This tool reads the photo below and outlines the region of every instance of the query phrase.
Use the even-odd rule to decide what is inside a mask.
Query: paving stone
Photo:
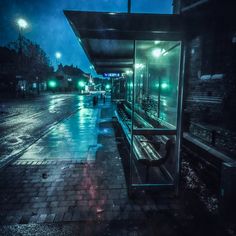
[[[32,208],[43,208],[47,207],[48,203],[46,202],[37,202],[32,204]]]
[[[48,214],[40,214],[37,220],[37,223],[44,223],[46,219],[47,215]]]
[[[71,221],[72,219],[72,213],[70,212],[66,212],[63,217],[63,221]]]
[[[22,217],[19,222],[21,224],[28,224],[31,217],[31,215],[22,215]]]
[[[57,133],[52,135],[55,130],[50,132],[31,148],[28,153],[28,159],[32,155],[34,147],[40,151],[40,158],[49,159],[45,161],[41,160],[35,160],[27,165],[28,160],[26,155],[21,156],[22,161],[18,161],[4,170],[0,175],[0,189],[9,192],[9,197],[4,204],[1,205],[2,210],[15,212],[12,216],[16,216],[16,210],[19,210],[18,218],[23,217],[18,221],[21,223],[35,223],[71,221],[98,220],[102,221],[106,220],[109,221],[117,218],[126,220],[130,218],[142,218],[141,207],[147,211],[154,210],[156,205],[142,202],[135,204],[129,205],[127,191],[123,169],[117,148],[114,133],[110,130],[112,125],[106,122],[98,126],[109,130],[109,135],[96,134],[89,126],[84,127],[83,135],[86,134],[85,142],[89,138],[91,139],[90,150],[97,150],[96,161],[81,164],[74,160],[63,161],[59,159],[57,160],[49,160],[50,155],[55,154],[54,158],[58,155],[59,151],[56,152],[54,147],[59,149],[61,145],[54,145],[60,141],[62,146],[67,140],[71,140],[66,145],[66,149],[73,148],[73,155],[77,158],[80,153],[75,151],[79,148],[83,148],[80,135],[81,131],[71,137],[61,137],[61,142]],[[64,150],[64,156],[69,156],[71,159],[69,150]],[[70,143],[75,138],[74,144],[70,147]],[[47,173],[46,178],[42,178],[44,173]],[[76,118],[73,125],[78,124]],[[50,154],[50,148],[55,150]],[[66,126],[70,123],[65,123],[61,123]],[[97,117],[100,112],[95,112]],[[87,151],[80,151],[85,153],[87,156]],[[97,138],[102,145],[98,144]],[[0,200],[2,194],[0,192]]]
[[[54,221],[56,214],[48,214],[45,220],[46,223],[52,223]]]
[[[38,221],[38,219],[39,215],[34,215],[30,217],[29,222],[30,223],[37,223]]]
[[[81,219],[80,214],[80,212],[78,211],[74,211],[72,215],[72,221],[79,221]]]
[[[63,218],[64,214],[64,212],[60,212],[56,214],[55,215],[54,222],[61,222]]]

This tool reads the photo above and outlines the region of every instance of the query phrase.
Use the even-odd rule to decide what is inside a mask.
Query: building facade
[[[236,158],[236,124],[234,121],[236,118],[236,36],[235,17],[232,10],[234,5],[233,1],[221,2],[223,1],[189,0],[178,0],[173,3],[174,13],[181,14],[187,25],[185,30],[186,48],[185,83],[184,116],[184,127],[185,131],[207,144],[228,155],[232,158]]]

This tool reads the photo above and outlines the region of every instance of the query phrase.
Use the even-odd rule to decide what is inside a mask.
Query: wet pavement
[[[58,124],[52,131],[48,133],[42,138],[29,148],[27,152],[20,157],[19,162],[21,163],[22,160],[30,162],[37,161],[48,160],[57,161],[70,160],[74,160],[80,162],[86,161],[86,162],[95,160],[95,156],[98,146],[97,142],[98,130],[98,123],[99,109],[82,108],[81,111],[68,118],[63,122]]]
[[[83,101],[79,110],[54,126],[29,148],[25,152],[19,159],[0,171],[0,235],[209,235],[209,231],[214,235],[229,235],[219,226],[215,228],[215,222],[202,216],[202,220],[196,219],[189,211],[185,211],[184,203],[174,196],[157,193],[150,193],[140,192],[136,193],[134,198],[130,199],[127,194],[127,188],[121,158],[126,158],[128,154],[120,139],[116,139],[112,120],[114,107],[108,100],[105,105],[100,101],[96,108],[92,106],[88,99]],[[79,98],[82,100],[87,98]]]
[[[19,154],[34,142],[36,141],[54,125],[83,107],[84,104],[91,103],[89,96],[82,96],[74,94],[46,94],[36,98],[0,101],[0,131],[1,135],[0,140],[0,166],[2,166],[11,159]]]

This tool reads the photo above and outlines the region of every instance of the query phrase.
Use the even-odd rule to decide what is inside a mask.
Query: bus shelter
[[[126,159],[128,170],[128,187],[131,192],[136,189],[170,189],[178,192],[178,186],[180,170],[181,121],[182,114],[184,49],[181,16],[175,15],[140,14],[63,11],[80,43],[97,73],[119,73],[120,77],[113,80],[123,80],[124,93],[122,101],[117,104],[116,115],[130,148],[130,154]]]

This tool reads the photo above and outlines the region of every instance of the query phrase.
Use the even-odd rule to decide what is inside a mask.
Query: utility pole
[[[127,0],[128,2],[128,13],[131,13],[131,0]]]
[[[17,20],[17,24],[19,28],[19,40],[18,61],[18,72],[20,72],[19,77],[22,78],[22,73],[23,73],[22,69],[23,65],[22,58],[23,60],[23,29],[27,28],[28,24],[24,19],[21,18]],[[21,79],[21,83],[19,84],[20,88],[19,89],[22,96],[23,97],[25,97],[26,84],[23,79],[22,81]],[[17,93],[18,95],[18,92]]]

